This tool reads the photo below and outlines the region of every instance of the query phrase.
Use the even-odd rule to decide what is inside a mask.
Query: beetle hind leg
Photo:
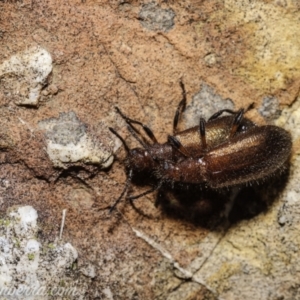
[[[230,133],[229,138],[232,138],[235,134],[237,132],[238,128],[240,125],[243,119],[244,113],[245,113],[244,109],[240,109],[236,114],[233,120],[231,129]]]
[[[199,126],[199,130],[200,138],[203,150],[206,150],[207,148],[206,136],[205,127],[206,122],[205,122],[204,118],[200,118]]]
[[[248,107],[247,109],[241,109],[237,111],[235,111],[228,109],[224,109],[219,111],[211,116],[208,120],[209,121],[213,120],[217,118],[223,114],[225,112],[235,115],[233,120],[232,125],[229,136],[229,138],[232,138],[234,136],[238,129],[243,119],[245,113],[250,110],[254,107],[254,103],[251,103]],[[200,129],[200,133],[201,139],[202,141],[202,136],[204,136],[205,135],[201,134],[201,127]],[[201,120],[200,122],[200,128],[201,126]]]

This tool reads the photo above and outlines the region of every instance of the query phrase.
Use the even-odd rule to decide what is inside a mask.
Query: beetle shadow
[[[283,191],[286,185],[289,178],[289,166],[286,166],[284,170],[272,177],[258,184],[254,184],[253,186],[243,188],[237,196],[235,200],[234,205],[228,217],[230,223],[234,224],[242,220],[247,220],[252,218],[256,216],[261,213],[266,212],[271,205],[278,199],[280,195]]]
[[[225,209],[226,204],[230,194],[230,190],[223,190],[201,189],[196,186],[189,186],[187,190],[165,188],[160,190],[160,191],[157,195],[156,204],[168,218],[179,219],[190,222],[194,225],[210,229],[216,228],[223,222],[223,218],[220,217],[221,212]]]
[[[266,180],[264,182],[254,183],[250,186],[235,187],[228,189],[200,189],[196,186],[189,186],[188,190],[165,188],[160,190],[157,196],[156,203],[167,217],[177,219],[181,219],[189,222],[196,226],[211,229],[217,228],[223,224],[225,226],[229,224],[233,225],[243,220],[248,220],[253,218],[261,213],[266,212],[271,205],[276,201],[283,190],[289,177],[289,168],[285,168],[284,172]]]

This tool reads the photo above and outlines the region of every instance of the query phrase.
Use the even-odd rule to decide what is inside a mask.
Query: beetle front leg
[[[157,190],[160,189],[163,183],[162,179],[161,181],[159,181],[157,185],[150,189],[144,192],[134,196],[129,196],[125,199],[127,199],[131,201],[137,199],[146,195],[152,193]]]

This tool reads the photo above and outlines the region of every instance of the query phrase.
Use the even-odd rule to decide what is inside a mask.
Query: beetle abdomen
[[[207,182],[209,186],[216,188],[249,182],[270,176],[284,165],[288,158],[291,150],[292,144],[290,134],[282,128],[274,126],[251,127],[247,132],[233,138],[209,151],[203,158],[206,168],[206,172]]]

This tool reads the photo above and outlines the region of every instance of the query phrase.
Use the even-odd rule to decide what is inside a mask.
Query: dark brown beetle
[[[137,196],[130,196],[126,198],[133,200],[152,192],[164,186],[187,188],[192,185],[198,185],[204,188],[215,189],[226,187],[230,187],[264,179],[272,175],[283,167],[290,154],[292,145],[290,134],[282,128],[275,126],[258,126],[243,116],[246,110],[242,109],[236,112],[227,109],[221,110],[210,117],[207,122],[200,117],[199,125],[177,133],[177,126],[180,115],[184,110],[186,105],[186,93],[182,82],[183,99],[179,104],[173,121],[173,136],[168,136],[168,141],[162,144],[158,142],[150,128],[140,122],[131,119],[126,116],[116,107],[118,112],[126,122],[131,133],[143,148],[129,149],[124,140],[114,129],[110,129],[123,143],[128,154],[125,163],[128,170],[128,178],[124,189],[120,196],[111,209],[112,210],[122,198],[129,186],[133,176],[137,174],[153,179],[156,183],[153,188]],[[153,143],[149,143],[140,137],[138,131],[132,124],[140,125]],[[220,116],[225,112],[229,113],[229,116]]]

